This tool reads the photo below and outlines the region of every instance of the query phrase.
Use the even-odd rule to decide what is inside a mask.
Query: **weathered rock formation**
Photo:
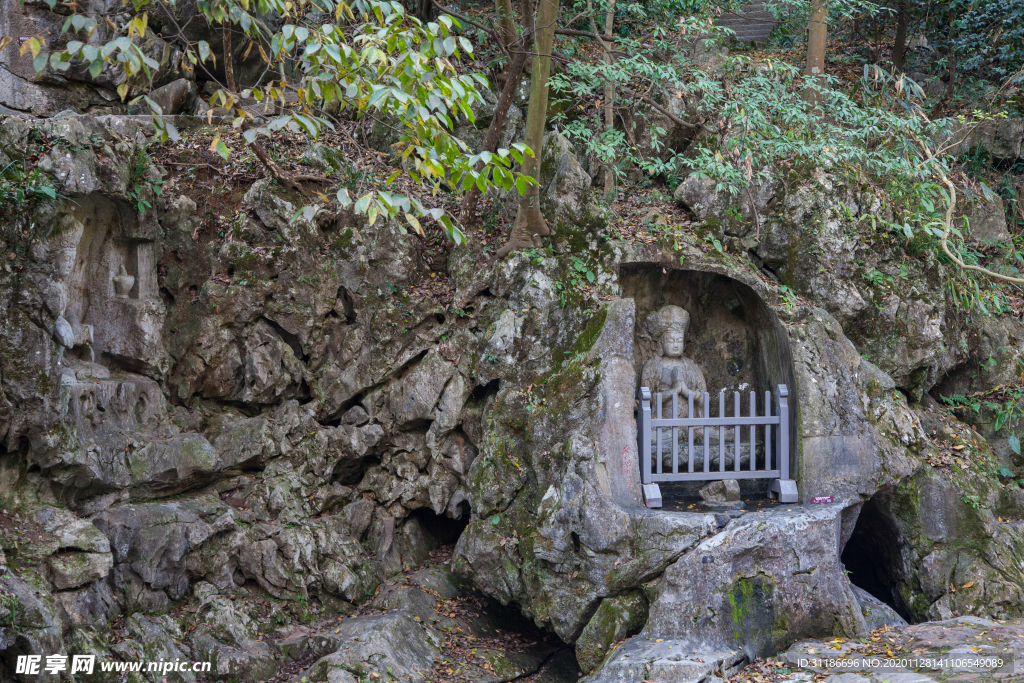
[[[3,219],[4,269],[0,276],[0,529],[7,567],[0,581],[0,662],[11,668],[18,654],[87,653],[120,660],[189,658],[212,662],[216,678],[265,681],[290,662],[301,662],[312,681],[342,681],[388,670],[404,681],[438,665],[454,622],[426,623],[473,587],[576,648],[578,663],[598,679],[637,680],[645,671],[726,673],[747,657],[778,652],[800,638],[863,634],[872,623],[848,575],[907,619],[1021,615],[1021,531],[1000,519],[1022,517],[1020,488],[991,473],[1009,457],[927,398],[939,382],[988,382],[967,373],[966,354],[1020,330],[1009,318],[981,325],[953,310],[944,295],[942,266],[924,259],[910,264],[905,282],[894,253],[860,244],[845,232],[840,203],[858,217],[872,210],[870,197],[813,182],[780,184],[758,238],[747,224],[732,231],[765,267],[707,253],[690,233],[676,245],[605,240],[585,195],[592,182],[563,138],[549,134],[541,194],[557,228],[550,249],[492,262],[471,247],[455,248],[443,262],[453,299],[446,307],[408,295],[411,287],[442,269],[427,260],[422,242],[393,223],[370,226],[346,213],[303,218],[297,202],[264,179],[247,188],[225,237],[202,229],[203,215],[171,176],[159,198],[145,182],[133,186],[128,161],[147,140],[147,125],[133,119],[70,117],[33,125],[13,118],[0,121],[0,163],[32,157],[69,201],[8,210]],[[691,311],[686,352],[701,369],[709,389],[790,386],[795,474],[804,506],[729,514],[646,509],[640,493],[634,396],[640,371],[656,349],[642,320],[668,304]],[[498,682],[535,670],[561,649],[546,645],[481,671]],[[397,576],[454,542],[453,577],[433,568],[410,576],[436,593],[395,588]],[[957,444],[961,466],[937,467],[944,444]],[[884,285],[847,277],[870,267],[893,278]],[[577,259],[594,273],[593,284],[572,285]],[[128,190],[140,193],[153,208],[140,213]],[[469,622],[478,637],[495,623]]]

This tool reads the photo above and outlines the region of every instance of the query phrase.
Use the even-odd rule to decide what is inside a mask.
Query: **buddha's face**
[[[55,263],[59,277],[63,278],[68,276],[71,272],[74,265],[76,254],[76,249],[61,249],[56,256]]]
[[[677,331],[671,330],[662,335],[662,344],[663,352],[665,356],[674,358],[682,356],[684,348],[684,341],[685,337],[683,331]]]

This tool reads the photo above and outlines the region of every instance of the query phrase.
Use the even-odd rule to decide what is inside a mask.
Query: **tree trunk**
[[[514,56],[510,66],[508,77],[497,102],[496,109],[484,141],[481,151],[495,152],[515,91],[518,87],[527,57],[527,52],[521,48]],[[478,187],[474,184],[460,202],[459,215],[459,221],[465,225],[471,224],[475,217],[476,207],[481,193]],[[483,164],[482,160],[476,164],[475,170],[479,171]]]
[[[607,40],[603,42],[604,52],[604,61],[609,68],[613,62],[612,49],[613,22],[614,18],[615,0],[609,0],[608,8],[606,13],[604,34]],[[614,131],[614,111],[613,102],[615,94],[613,82],[609,79],[606,83],[604,88],[605,110],[605,122],[606,132]],[[610,164],[605,167],[604,188],[606,196],[609,200],[614,192],[615,181],[613,168]]]
[[[433,4],[432,0],[421,0],[418,15],[422,22],[429,22],[433,20]]]
[[[233,55],[230,20],[225,19],[222,29],[225,75],[227,89],[233,94],[238,93],[235,80],[233,60]]]
[[[526,124],[526,143],[535,155],[525,157],[522,172],[539,181],[543,141],[548,103],[548,79],[550,74],[552,45],[558,17],[559,0],[540,0],[538,4],[534,47],[535,53],[531,78],[531,91]],[[540,209],[539,187],[531,184],[520,200],[516,221],[508,241],[497,253],[499,258],[518,248],[541,245],[541,237],[549,235],[549,230]]]
[[[898,72],[902,70],[906,49],[906,41],[909,18],[909,6],[907,2],[902,2],[899,7],[897,19],[897,26],[895,39],[892,56],[893,71]]]
[[[949,66],[948,67],[948,82],[947,87],[943,96],[935,105],[930,114],[931,118],[936,118],[943,112],[948,105],[955,87],[957,75],[957,66],[955,54],[951,47],[948,53]]]
[[[515,14],[512,5],[511,0],[495,0],[495,9],[498,21],[498,33],[501,40],[503,49],[507,49],[516,39],[516,31],[514,19]]]
[[[610,0],[606,13],[605,22],[604,40],[598,37],[598,42],[602,45],[604,63],[609,69],[613,62],[611,37],[613,27],[615,0]],[[615,94],[614,82],[608,77],[605,81],[603,96],[604,105],[605,133],[609,133],[614,130],[614,108],[613,101]],[[614,191],[615,182],[613,169],[610,163],[604,163],[602,167],[604,179],[604,189],[606,197],[610,199]],[[593,15],[592,0],[587,0],[587,6],[592,33],[596,36],[600,36]]]
[[[808,38],[806,75],[821,84],[825,81],[821,78],[825,72],[825,48],[827,32],[827,9],[826,0],[811,0],[811,11],[808,24]],[[813,104],[817,104],[820,100],[820,93],[813,88],[806,88],[805,93],[805,99]]]

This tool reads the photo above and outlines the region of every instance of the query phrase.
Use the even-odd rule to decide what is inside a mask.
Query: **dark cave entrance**
[[[433,548],[455,544],[469,523],[468,503],[463,503],[464,513],[457,519],[444,515],[437,515],[429,508],[420,508],[412,512],[408,518],[416,520],[430,541]]]
[[[882,494],[877,494],[863,505],[852,533],[841,554],[841,560],[847,571],[852,583],[888,605],[911,624],[920,620],[915,619],[900,589],[906,582],[902,553],[904,543],[900,529],[893,517]]]
[[[393,528],[393,542],[387,541],[389,534],[385,526],[377,532],[382,534],[378,541],[385,549],[393,544],[398,552],[403,570],[409,571],[426,564],[446,564],[450,561],[455,545],[468,525],[470,517],[467,513],[456,519],[444,514],[437,515],[431,508],[423,507],[415,510]]]

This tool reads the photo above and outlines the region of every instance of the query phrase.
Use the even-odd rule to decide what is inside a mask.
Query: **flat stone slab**
[[[969,616],[949,620],[874,630],[869,638],[848,640],[844,639],[806,640],[793,645],[774,662],[779,675],[774,682],[804,680],[809,676],[831,683],[941,683],[945,681],[1024,681],[1024,620],[998,621]]]
[[[685,646],[681,641],[634,636],[628,639],[610,653],[601,667],[583,681],[590,683],[639,683],[644,680],[651,680],[660,683],[696,683],[711,676],[730,677],[747,662],[746,654],[733,650],[695,652]]]

